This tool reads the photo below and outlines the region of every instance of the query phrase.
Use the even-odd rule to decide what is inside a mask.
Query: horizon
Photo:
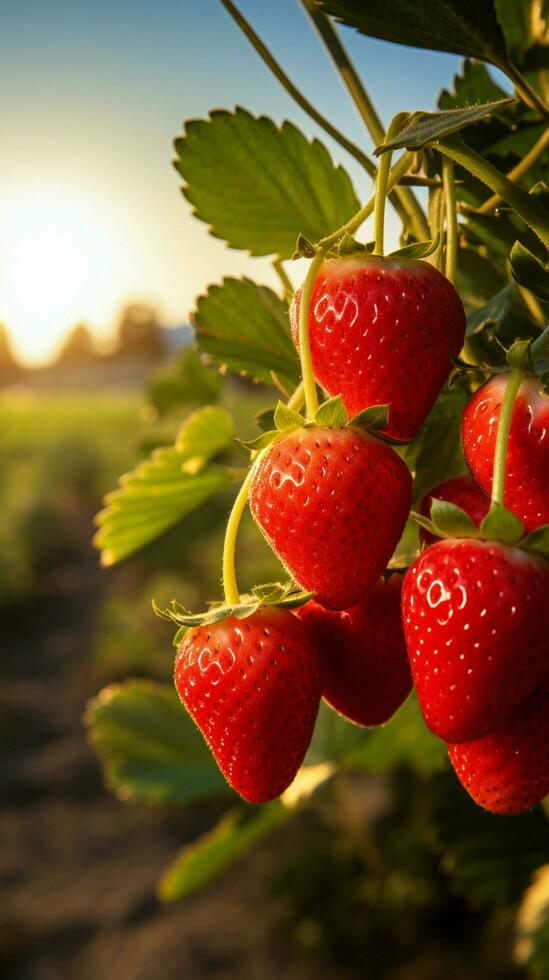
[[[90,4],[89,0],[51,0],[46,9],[36,0],[3,11],[2,54],[3,91],[11,91],[4,122],[5,149],[0,162],[0,320],[6,327],[15,355],[26,367],[50,362],[77,321],[87,323],[99,345],[108,341],[121,308],[129,302],[147,303],[157,309],[161,323],[187,324],[197,296],[223,276],[247,274],[268,285],[277,285],[269,262],[228,248],[196,220],[180,191],[181,181],[172,166],[173,144],[186,118],[206,117],[210,108],[243,105],[255,114],[268,114],[278,123],[289,118],[310,137],[316,136],[350,175],[361,198],[372,185],[355,161],[311,122],[273,78],[217,0],[197,4],[168,0]],[[282,0],[276,12],[247,0],[239,5],[276,57],[311,100],[370,154],[374,146],[297,1]],[[432,92],[450,86],[461,60],[458,56],[405,48],[365,38],[339,26],[339,31],[385,123],[401,108],[403,84],[410,109],[435,109]],[[397,241],[397,224],[391,212],[388,223],[389,244]],[[286,264],[296,285],[300,272]],[[384,87],[377,85],[383,64]]]

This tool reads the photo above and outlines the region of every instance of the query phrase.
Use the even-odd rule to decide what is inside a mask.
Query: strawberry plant
[[[360,113],[375,147],[373,157],[352,142],[303,95],[231,0],[221,2],[270,70],[303,110],[373,178],[372,196],[362,205],[348,175],[317,138],[310,141],[292,124],[223,109],[187,123],[174,148],[185,197],[213,235],[255,256],[270,256],[281,285],[278,291],[247,278],[222,280],[197,300],[194,323],[198,351],[226,374],[244,376],[271,391],[270,406],[257,416],[255,437],[243,439],[226,407],[204,405],[184,421],[174,444],[154,451],[106,500],[95,541],[106,566],[125,559],[223,492],[235,491],[222,554],[222,596],[205,596],[203,611],[189,611],[176,600],[157,613],[176,627],[175,693],[166,686],[130,681],[101,693],[86,716],[110,784],[127,798],[181,803],[227,791],[223,777],[254,809],[237,802],[215,830],[177,858],[159,886],[164,899],[184,897],[301,809],[318,805],[349,770],[413,772],[431,802],[435,847],[463,889],[459,855],[467,825],[481,854],[487,819],[495,819],[493,861],[523,863],[504,899],[513,904],[543,858],[543,844],[524,853],[525,841],[548,840],[542,807],[520,817],[478,817],[475,805],[498,814],[523,814],[549,793],[547,597],[549,593],[549,225],[548,83],[542,17],[536,3],[446,1],[367,4],[346,0],[301,0]],[[384,128],[340,40],[332,17],[364,34],[399,44],[452,52],[466,58],[451,87],[439,94],[437,112],[402,111]],[[280,562],[280,581],[252,583],[238,585],[235,554],[240,522],[246,506]],[[388,203],[401,220],[401,247],[385,254],[385,214]],[[437,785],[451,778],[454,815],[466,808],[463,827],[443,816]],[[536,935],[528,940],[534,970],[539,959]],[[300,283],[293,258],[309,263]],[[447,773],[450,763],[472,801]],[[360,231],[372,215],[373,241]]]

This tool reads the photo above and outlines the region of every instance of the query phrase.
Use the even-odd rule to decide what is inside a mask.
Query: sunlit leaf
[[[211,356],[216,362],[237,372],[246,374],[267,384],[272,384],[272,372],[291,388],[297,385],[300,372],[297,353],[290,336],[287,301],[283,300],[270,288],[258,285],[246,278],[241,279],[225,278],[222,285],[210,285],[206,294],[198,298],[194,317],[197,339],[200,349]]]
[[[420,149],[426,145],[491,116],[510,105],[515,100],[509,99],[505,99],[465,108],[450,109],[439,112],[429,112],[419,111],[411,114],[402,130],[394,137],[376,148],[375,156],[392,149],[405,148],[412,150]]]
[[[130,681],[108,687],[89,703],[85,716],[90,739],[102,763],[107,784],[122,800],[141,801],[151,804],[168,803],[184,803],[225,789],[226,785],[205,742],[171,687],[146,681]]]
[[[174,164],[186,183],[182,191],[193,206],[195,215],[208,224],[213,235],[225,239],[232,248],[249,250],[253,255],[279,254],[282,258],[292,258],[299,234],[314,242],[341,226],[358,210],[359,204],[347,173],[339,166],[334,165],[326,148],[316,139],[311,142],[291,123],[285,121],[279,129],[271,119],[264,117],[256,118],[241,107],[234,112],[214,111],[208,120],[192,120],[186,124],[185,135],[174,142],[178,157]]]

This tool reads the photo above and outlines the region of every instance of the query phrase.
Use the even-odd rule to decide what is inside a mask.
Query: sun
[[[84,318],[105,315],[112,295],[113,242],[116,238],[109,219],[95,203],[56,189],[34,191],[23,191],[9,201],[0,218],[0,318],[9,328],[17,353],[30,363],[39,363],[55,352],[64,334],[75,322]]]

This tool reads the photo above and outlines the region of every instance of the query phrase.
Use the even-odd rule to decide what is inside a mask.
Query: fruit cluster
[[[545,624],[549,587],[546,532],[535,531],[549,521],[549,398],[539,393],[539,381],[516,371],[491,377],[473,396],[463,416],[463,450],[472,475],[449,480],[429,493],[419,514],[423,550],[404,575],[386,570],[412,510],[412,474],[394,446],[416,437],[452,369],[451,355],[459,355],[465,336],[464,308],[451,282],[426,261],[373,256],[363,252],[323,260],[309,289],[296,292],[290,316],[296,346],[306,343],[315,380],[332,397],[306,418],[282,404],[275,414],[276,428],[252,443],[253,463],[237,512],[247,500],[258,526],[300,590],[240,598],[234,584],[226,590],[226,603],[198,620],[179,616],[178,622],[189,627],[178,648],[174,680],[182,701],[202,731],[227,781],[249,802],[265,802],[280,794],[292,782],[309,746],[321,697],[336,711],[359,726],[384,724],[415,688],[427,727],[447,742],[450,759],[461,782],[478,803],[495,812],[514,813],[532,806],[549,791],[549,645]],[[501,496],[501,445],[504,455],[508,439],[504,508]],[[510,385],[515,387],[516,402],[505,395]]]

